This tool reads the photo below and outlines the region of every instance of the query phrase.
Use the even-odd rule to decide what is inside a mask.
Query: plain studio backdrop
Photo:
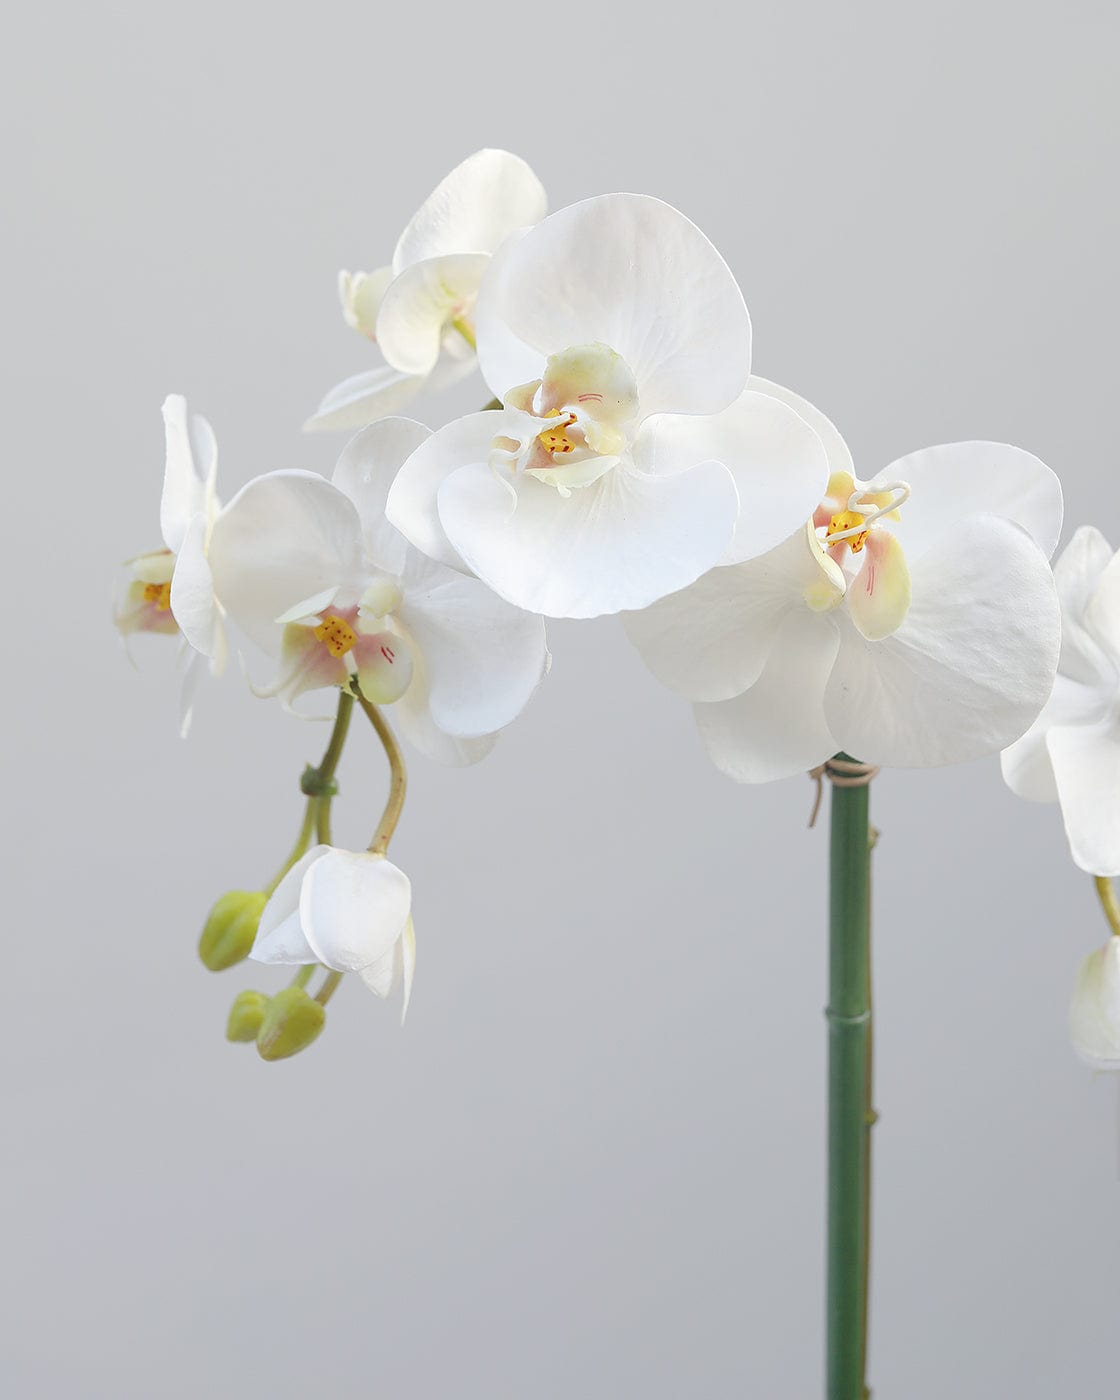
[[[0,91],[8,156],[4,226],[6,682],[2,1388],[9,1397],[540,1397],[814,1397],[821,1380],[824,1161],[826,824],[808,832],[809,782],[739,789],[706,763],[685,705],[654,685],[613,620],[551,626],[553,675],[484,765],[448,772],[413,758],[411,795],[393,854],[413,878],[420,967],[409,1024],[357,985],[343,986],[316,1047],[283,1064],[222,1040],[227,1007],[238,988],[282,981],[266,968],[207,974],[194,956],[202,916],[221,890],[266,881],[295,836],[299,771],[326,736],[248,694],[236,669],[201,696],[191,739],[176,737],[173,645],[145,647],[140,675],[129,669],[109,622],[123,559],[157,545],[164,395],[181,391],[216,427],[223,496],[262,470],[331,466],[343,439],[299,432],[324,390],[373,361],[336,306],[336,270],[377,266],[434,182],[476,147],[502,144],[533,163],[556,206],[613,189],[654,192],[695,218],[736,270],[754,318],[756,371],[796,388],[837,419],[865,475],[926,444],[985,436],[1029,447],[1063,476],[1069,531],[1090,520],[1120,544],[1120,463],[1116,445],[1117,27],[1115,7],[973,4],[915,6],[429,7],[317,4],[298,12],[219,4],[26,7],[8,26]],[[1076,962],[1106,935],[1089,880],[1069,863],[1056,809],[1025,805],[1003,788],[995,759],[951,770],[886,773],[874,783],[878,1066],[871,1376],[877,1395],[915,1400],[1114,1396],[1120,1236],[1116,1085],[1079,1067],[1067,1043],[1066,1005]],[[385,766],[370,734],[356,723],[343,770],[337,838],[364,844],[384,794]],[[489,396],[476,378],[431,407],[443,419]]]

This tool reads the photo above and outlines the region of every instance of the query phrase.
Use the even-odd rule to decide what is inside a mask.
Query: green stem
[[[342,981],[343,974],[337,971],[330,971],[313,999],[325,1007]]]
[[[826,1370],[828,1400],[862,1400],[864,1393],[869,1149],[870,931],[869,793],[866,783],[849,786],[833,784],[831,801],[830,892],[829,1099],[828,1156],[828,1269]],[[843,753],[837,759],[851,763]]]
[[[1097,894],[1113,935],[1120,936],[1120,907],[1111,878],[1102,876],[1094,876],[1094,882]]]
[[[332,784],[335,772],[345,744],[354,703],[354,695],[346,688],[340,690],[336,716],[327,749],[316,772],[319,782],[326,786]]]
[[[474,329],[471,325],[465,318],[459,317],[452,320],[451,325],[467,343],[473,351],[476,349],[476,338]]]
[[[314,797],[308,797],[301,829],[291,852],[272,880],[265,888],[264,893],[270,897],[286,874],[308,850],[315,825],[317,801]]]
[[[355,698],[349,689],[340,689],[335,721],[327,748],[317,768],[308,767],[301,779],[301,788],[311,796],[314,806],[314,820],[316,836],[320,844],[331,845],[331,804],[338,787],[334,776],[343,751],[353,710]]]
[[[390,765],[390,789],[387,801],[378,826],[370,842],[368,849],[371,853],[384,855],[398,823],[404,804],[407,787],[407,776],[403,756],[394,734],[378,708],[359,694],[358,702],[375,730],[383,746]]]

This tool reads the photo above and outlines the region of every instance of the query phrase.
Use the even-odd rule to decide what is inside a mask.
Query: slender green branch
[[[1101,905],[1112,932],[1116,936],[1120,936],[1120,905],[1111,878],[1102,876],[1094,876],[1094,883]]]
[[[265,896],[271,896],[286,874],[302,857],[308,850],[315,825],[317,799],[308,796],[301,828],[291,852],[272,880],[264,889]]]
[[[394,734],[378,707],[359,694],[358,702],[379,737],[390,765],[390,788],[388,798],[378,826],[367,849],[374,854],[384,855],[401,816],[407,789],[407,776],[403,756]]]
[[[867,781],[851,781],[853,761],[841,754],[832,777],[830,863],[829,1102],[828,1267],[826,1369],[828,1400],[863,1400],[866,1310],[868,1186],[870,991],[870,948],[869,797]]]
[[[468,344],[472,350],[476,350],[476,338],[474,329],[466,319],[461,317],[456,317],[451,322],[452,326]]]
[[[343,974],[337,971],[330,971],[313,999],[325,1007],[342,981]]]

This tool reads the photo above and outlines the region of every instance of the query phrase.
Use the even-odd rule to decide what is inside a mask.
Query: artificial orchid
[[[548,200],[539,179],[522,159],[504,150],[484,149],[467,158],[439,183],[405,228],[396,245],[391,264],[368,273],[343,271],[339,276],[339,293],[345,323],[378,345],[386,363],[345,380],[329,391],[305,426],[309,430],[355,430],[383,416],[400,412],[423,388],[447,388],[475,367],[475,303],[482,277],[492,256],[508,235],[543,218]]]
[[[545,616],[582,618],[640,608],[686,586],[715,565],[752,559],[781,542],[819,501],[827,479],[827,460],[818,436],[791,405],[748,387],[752,327],[741,293],[724,260],[697,227],[671,206],[649,197],[620,194],[591,199],[560,211],[502,245],[483,278],[476,313],[478,355],[483,377],[503,407],[462,418],[435,432],[406,462],[388,495],[387,516],[416,547],[449,567],[474,574],[512,604]]]
[[[265,906],[250,957],[257,962],[294,965],[319,964],[338,972],[353,972],[376,995],[386,998],[398,984],[403,984],[402,1020],[410,998],[415,959],[415,939],[411,916],[411,885],[407,876],[383,855],[318,845],[311,848],[285,874]]]
[[[1004,779],[1017,795],[1038,802],[1059,802],[1073,860],[1081,869],[1098,876],[1120,876],[1120,568],[1120,559],[1097,528],[1086,526],[1077,530],[1056,562],[1054,572],[1062,613],[1062,639],[1058,673],[1052,694],[1031,729],[1001,755]]]
[[[738,781],[761,782],[813,768],[841,749],[875,765],[924,767],[957,762],[997,751],[1028,728],[1050,691],[1059,654],[1058,604],[1048,561],[1060,531],[1063,504],[1056,476],[1037,459],[1016,447],[982,442],[952,444],[912,453],[866,482],[856,478],[850,453],[833,424],[800,399],[796,405],[828,449],[831,476],[822,500],[810,519],[786,541],[757,560],[713,570],[693,585],[626,619],[627,632],[660,682],[693,702],[701,739],[716,765]],[[792,395],[755,380],[755,388]]]
[[[254,479],[231,501],[214,528],[209,554],[215,580],[231,619],[264,650],[280,655],[278,680],[268,689],[289,704],[308,689],[347,686],[354,675],[364,697],[377,704],[391,704],[404,736],[427,756],[450,765],[476,762],[492,748],[498,732],[523,710],[546,672],[548,657],[543,621],[504,602],[478,581],[421,556],[385,519],[383,503],[399,465],[429,437],[428,430],[411,420],[390,417],[368,427],[347,444],[330,481],[311,473],[283,470]]]
[[[166,444],[165,468],[160,510],[160,524],[164,548],[137,556],[128,563],[131,575],[122,607],[114,614],[117,628],[126,639],[137,633],[182,636],[185,660],[180,695],[180,730],[185,736],[191,723],[194,698],[207,660],[214,675],[224,670],[227,648],[223,609],[215,594],[207,556],[210,537],[221,508],[216,493],[217,449],[213,431],[206,419],[189,413],[184,397],[171,394],[162,405]]]

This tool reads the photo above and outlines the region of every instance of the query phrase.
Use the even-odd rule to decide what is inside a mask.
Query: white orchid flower
[[[680,212],[651,197],[621,194],[592,199],[562,210],[504,245],[486,273],[477,312],[479,361],[486,382],[505,407],[465,417],[439,431],[405,464],[388,497],[388,517],[419,549],[449,566],[474,573],[508,601],[545,616],[588,617],[642,607],[692,582],[715,564],[755,557],[784,539],[818,502],[828,474],[823,446],[791,406],[746,389],[752,335],[747,310],[733,275],[709,240]]]
[[[415,959],[415,937],[410,913],[411,887],[408,877],[383,855],[318,845],[309,850],[284,876],[264,908],[250,957],[258,962],[291,965],[319,963],[337,972],[356,973],[367,987],[385,999],[398,984],[403,984],[402,1021],[410,999]]]
[[[809,522],[784,543],[755,561],[715,569],[692,586],[625,620],[627,631],[656,678],[693,702],[701,738],[716,765],[738,781],[768,781],[812,768],[840,750],[877,765],[925,767],[957,762],[997,751],[1029,727],[1049,695],[1058,656],[1058,604],[1048,560],[1060,531],[1063,500],[1056,476],[1037,459],[1018,448],[980,441],[935,447],[904,457],[867,482],[856,480],[850,454],[833,424],[804,400],[792,400],[828,446],[832,474],[824,500]],[[794,397],[755,379],[758,388]]]
[[[444,388],[472,371],[475,364],[475,300],[489,260],[508,234],[540,221],[547,209],[547,196],[538,178],[522,159],[504,150],[484,149],[469,157],[443,179],[413,217],[398,240],[391,264],[369,273],[340,272],[339,289],[344,321],[379,347],[386,364],[350,378],[330,390],[304,428],[310,430],[354,430],[400,410],[424,388]]]
[[[1098,876],[1120,876],[1120,557],[1095,527],[1082,527],[1075,533],[1054,566],[1062,613],[1062,644],[1057,679],[1048,702],[1031,729],[1002,755],[1003,776],[1013,791],[1030,801],[1059,802],[1073,859],[1081,869]]]
[[[1070,1029],[1072,1042],[1079,1057],[1092,1068],[1104,1071],[1120,1071],[1120,937],[1113,935],[1104,946],[1088,955],[1079,968],[1070,1007]]]
[[[166,443],[166,460],[159,521],[165,547],[130,560],[131,579],[122,605],[114,619],[124,638],[140,633],[181,636],[186,648],[180,699],[180,729],[185,736],[189,728],[195,695],[207,659],[214,674],[220,674],[226,661],[227,648],[222,607],[215,596],[207,556],[210,538],[221,507],[216,494],[217,448],[212,428],[205,418],[189,414],[185,398],[171,394],[162,405]]]
[[[271,473],[249,483],[222,513],[211,540],[210,559],[219,592],[232,619],[264,650],[280,654],[279,676],[270,690],[289,704],[308,689],[344,685],[356,673],[363,694],[374,703],[391,704],[404,736],[431,759],[450,764],[472,764],[492,749],[498,732],[521,712],[544,676],[549,661],[543,621],[509,605],[479,582],[419,555],[384,518],[384,503],[390,482],[403,461],[430,436],[426,427],[395,417],[369,426],[348,443],[330,480],[300,470]]]

